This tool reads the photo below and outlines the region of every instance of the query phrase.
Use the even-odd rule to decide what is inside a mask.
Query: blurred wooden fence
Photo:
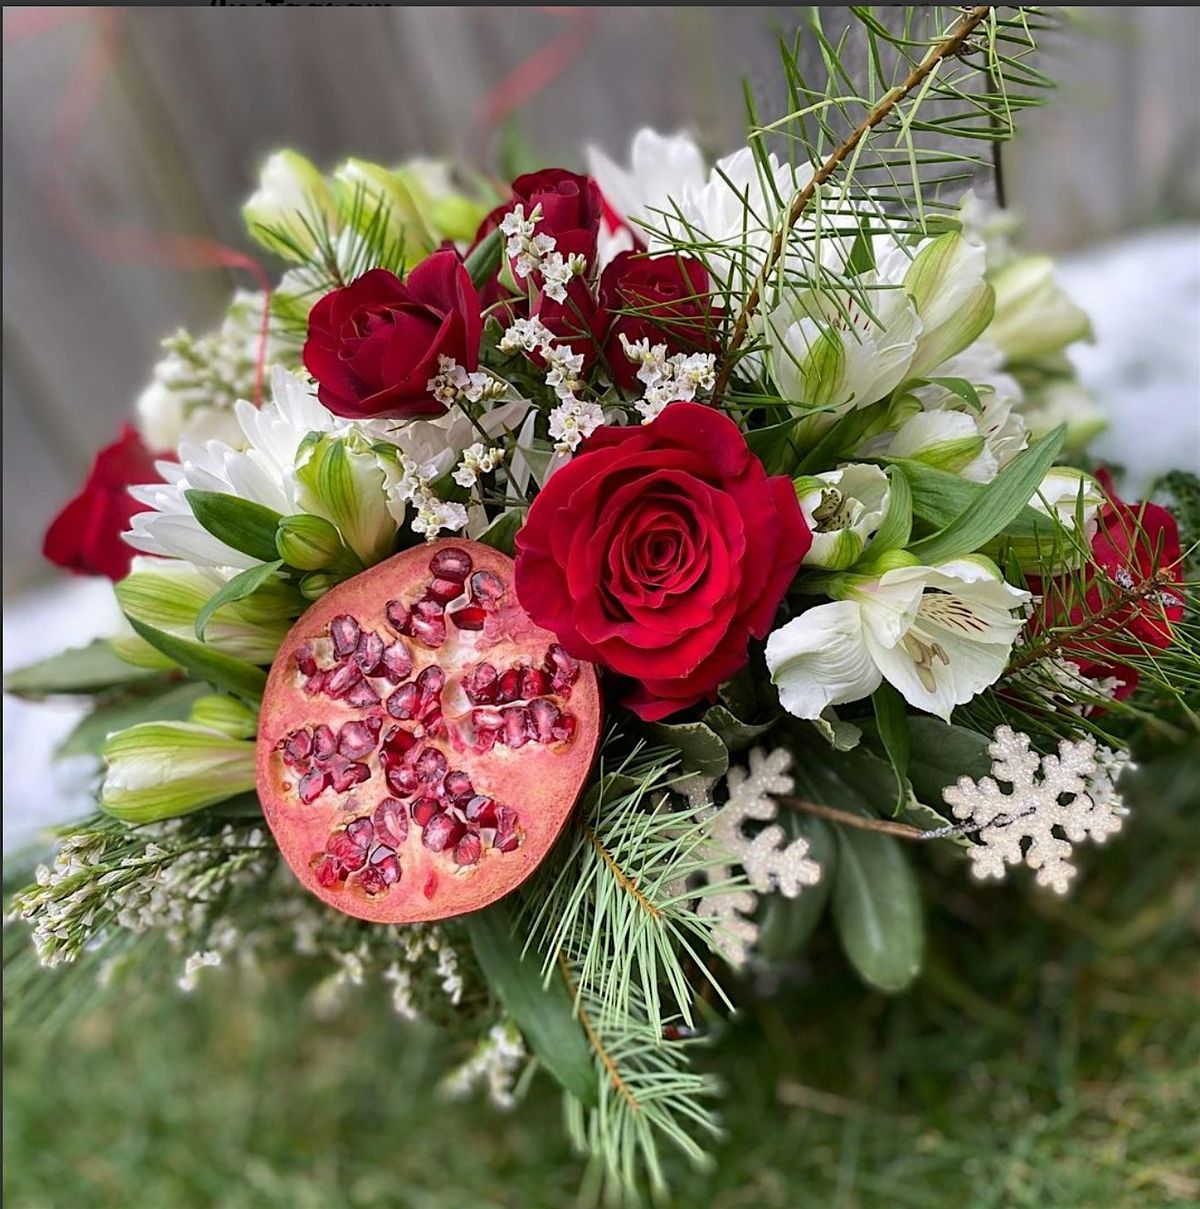
[[[114,261],[85,248],[59,217],[68,207],[92,228],[202,234],[245,249],[237,205],[253,186],[259,157],[277,145],[292,144],[327,166],[352,153],[388,162],[419,153],[449,154],[482,164],[490,119],[511,102],[527,143],[549,162],[579,164],[581,143],[592,140],[617,153],[637,126],[692,127],[716,151],[741,142],[743,76],[769,104],[782,92],[775,60],[775,35],[795,27],[795,10],[776,8],[441,8],[144,8],[114,10],[112,57],[83,117],[58,197],[46,191],[55,131],[105,23],[87,10],[5,9],[4,101],[4,561],[6,594],[47,573],[37,553],[47,520],[80,480],[96,447],[111,437],[146,377],[160,338],[181,323],[200,330],[215,319],[233,280],[226,272],[181,272],[126,255]],[[1078,9],[1096,29],[1054,52],[1051,68],[1066,80],[1059,104],[1033,116],[1008,165],[1011,200],[1026,214],[1032,243],[1061,249],[1129,227],[1200,211],[1200,103],[1195,72],[1200,16],[1195,8]],[[535,96],[521,104],[523,86],[539,85]]]

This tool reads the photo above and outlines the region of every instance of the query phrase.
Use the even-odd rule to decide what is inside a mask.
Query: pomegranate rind
[[[260,713],[256,758],[257,788],[267,822],[289,867],[305,888],[335,909],[375,923],[427,922],[481,910],[516,889],[548,855],[589,778],[601,734],[601,699],[594,667],[580,663],[578,677],[558,702],[575,720],[574,734],[566,742],[529,742],[514,750],[500,743],[485,753],[466,746],[448,707],[446,733],[420,742],[443,752],[450,767],[468,774],[476,791],[517,812],[521,841],[514,851],[489,847],[475,863],[464,867],[455,862],[453,850],[432,853],[422,842],[422,827],[410,819],[407,838],[397,850],[402,872],[398,883],[371,895],[360,888],[356,876],[341,882],[317,871],[331,838],[352,821],[372,814],[380,802],[393,796],[377,751],[365,759],[370,777],[339,794],[328,788],[306,806],[298,796],[299,770],[285,762],[283,746],[299,728],[327,724],[336,735],[344,724],[382,712],[382,737],[399,724],[383,707],[361,707],[322,693],[308,693],[296,651],[328,636],[333,619],[349,616],[390,643],[397,633],[386,617],[388,602],[418,600],[431,581],[430,562],[442,550],[466,551],[472,561],[472,573],[485,572],[499,579],[507,590],[486,625],[478,629],[447,625],[445,642],[435,649],[410,636],[405,638],[415,665],[405,683],[413,683],[426,667],[437,664],[448,676],[444,701],[468,718],[472,710],[458,688],[461,677],[484,660],[497,667],[540,666],[556,637],[535,624],[516,602],[513,561],[485,544],[450,539],[407,550],[332,589],[301,617],[283,642],[269,675]],[[459,856],[473,854],[474,845],[466,845]]]

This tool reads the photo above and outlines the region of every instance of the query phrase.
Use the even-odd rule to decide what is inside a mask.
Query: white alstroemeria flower
[[[680,197],[685,190],[703,188],[707,174],[703,153],[689,135],[663,135],[646,127],[636,133],[631,143],[629,168],[622,167],[597,148],[589,146],[586,153],[589,172],[610,205],[641,234],[648,228],[662,228],[662,212],[672,210],[671,199]],[[611,254],[623,249],[615,247]]]
[[[986,337],[1002,349],[1010,363],[1027,361],[1058,352],[1070,344],[1091,337],[1091,325],[1087,314],[1068,297],[1057,283],[1052,259],[1045,256],[1027,256],[1014,260],[992,275],[991,283],[995,293],[995,312]]]
[[[961,352],[980,336],[993,316],[994,300],[992,288],[985,279],[986,251],[983,245],[972,243],[956,231],[920,243],[904,277],[904,289],[911,297],[922,322],[920,339],[910,367],[911,377],[939,374],[945,362]]]
[[[948,720],[955,705],[964,704],[997,679],[1007,663],[1014,640],[1025,623],[1012,613],[1031,598],[1028,593],[1008,585],[990,561],[976,556],[949,561],[933,567],[913,566],[893,569],[874,579],[852,583],[846,590],[846,598],[812,608],[769,635],[765,657],[785,710],[801,718],[816,718],[829,706],[855,701],[871,694],[885,678],[911,705]]]
[[[1082,450],[1098,435],[1107,428],[1108,422],[1103,410],[1093,395],[1075,379],[1063,378],[1045,382],[1028,393],[1020,407],[1020,411],[1030,431],[1036,436],[1044,435],[1061,424],[1066,426],[1065,448],[1069,451]]]
[[[263,244],[286,259],[294,261],[301,260],[315,250],[313,230],[337,222],[337,207],[333,194],[321,173],[306,157],[294,151],[282,150],[269,157],[262,167],[258,189],[244,204],[242,213],[250,233]]]
[[[879,467],[867,464],[850,464],[836,470],[795,480],[795,487],[801,508],[812,535],[812,545],[804,560],[806,566],[840,569],[848,568],[859,558],[882,521],[888,506],[890,491],[887,475]]]

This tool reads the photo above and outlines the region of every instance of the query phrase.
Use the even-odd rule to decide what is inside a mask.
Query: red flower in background
[[[404,281],[385,269],[372,269],[346,286],[324,296],[312,307],[303,363],[317,381],[319,401],[335,414],[351,418],[394,417],[443,414],[447,408],[429,395],[428,382],[437,374],[439,356],[448,356],[470,371],[476,370],[482,328],[480,299],[460,258],[454,250],[440,250],[413,268]]]
[[[132,516],[147,508],[128,493],[129,486],[162,481],[154,466],[155,456],[146,447],[136,429],[126,423],[115,442],[100,450],[81,492],[64,507],[46,532],[42,551],[48,560],[75,573],[101,575],[116,581],[127,575],[135,552],[122,539],[122,533],[128,529]]]
[[[764,637],[812,541],[789,477],[769,477],[735,423],[720,410],[677,401],[646,426],[599,428],[536,497],[517,537],[516,586],[520,602],[537,623],[553,631],[571,655],[598,663],[639,683],[624,703],[645,720],[657,720],[712,696],[718,686],[747,663],[749,639]]]
[[[717,326],[723,311],[712,304],[708,272],[699,261],[670,253],[651,257],[623,251],[607,266],[600,280],[599,298],[602,311],[628,311],[637,313],[614,315],[605,340],[605,353],[614,379],[624,389],[637,389],[637,365],[625,354],[621,339],[622,334],[631,343],[647,338],[651,344],[666,344],[668,353],[716,351]]]
[[[477,243],[499,225],[518,203],[523,206],[526,219],[530,218],[535,207],[540,206],[542,216],[536,227],[536,233],[552,237],[556,243],[556,250],[565,257],[578,254],[585,258],[590,268],[594,268],[603,202],[598,186],[590,177],[557,168],[550,168],[520,176],[513,182],[511,199],[493,210],[482,223],[476,237]]]

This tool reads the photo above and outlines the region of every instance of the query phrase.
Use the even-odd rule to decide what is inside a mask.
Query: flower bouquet
[[[10,692],[90,694],[94,705],[69,745],[103,757],[97,815],[61,830],[57,855],[13,901],[44,964],[78,961],[119,977],[165,938],[186,990],[205,968],[293,953],[330,965],[323,992],[371,977],[388,983],[397,1013],[453,1029],[465,1053],[443,1086],[512,1104],[538,1066],[562,1086],[569,1130],[614,1189],[662,1188],[662,1142],[701,1164],[718,1121],[702,1053],[756,976],[830,926],[864,982],[893,994],[910,985],[923,961],[917,864],[998,880],[1022,864],[1058,894],[1077,876],[1076,844],[1107,841],[1126,815],[1119,777],[1139,744],[1171,742],[1195,725],[1196,633],[1184,538],[1166,506],[1122,501],[1107,471],[1090,473],[1085,444],[1102,425],[1063,352],[1090,329],[1043,259],[1018,253],[1009,217],[963,189],[1047,82],[1029,60],[1044,12],[985,8],[851,14],[870,50],[870,80],[859,95],[815,17],[829,76],[810,83],[794,46],[782,48],[791,111],[750,125],[748,146],[710,164],[691,138],[639,132],[624,164],[589,149],[589,174],[548,168],[502,183],[420,160],[392,169],[352,159],[328,176],[292,150],[271,156],[244,211],[249,235],[288,264],[270,296],[238,294],[215,333],[172,336],[128,426],[47,534],[46,554],[65,567],[112,577],[127,630],[11,676]],[[1180,474],[1170,481],[1183,520],[1195,524],[1196,485]]]

